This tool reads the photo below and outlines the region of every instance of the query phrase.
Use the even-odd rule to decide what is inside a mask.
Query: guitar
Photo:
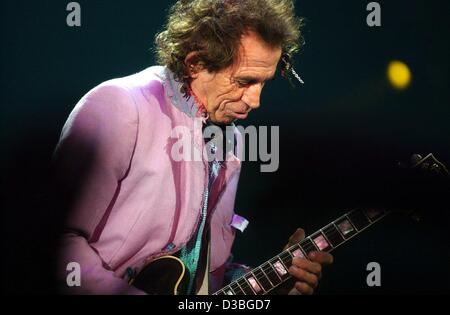
[[[313,251],[320,251],[331,252],[371,226],[390,213],[390,210],[379,208],[370,208],[368,209],[356,209],[346,213],[317,231],[313,233],[301,241],[291,246],[216,292],[212,295],[266,295],[291,278],[288,270],[294,257],[299,257],[307,259],[309,253]],[[148,263],[142,269],[129,283],[150,294],[172,295],[183,294],[182,289],[188,278],[183,262],[175,256],[162,256]],[[415,153],[412,157],[407,168],[430,172],[439,175],[448,179],[449,175],[447,168],[430,153],[423,158]]]

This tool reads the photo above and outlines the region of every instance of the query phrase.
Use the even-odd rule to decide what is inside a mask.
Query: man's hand
[[[309,260],[297,257],[292,260],[292,265],[289,269],[289,273],[293,276],[293,280],[287,288],[285,286],[285,292],[291,295],[302,294],[312,294],[317,287],[322,274],[322,266],[331,264],[333,261],[333,257],[331,254],[321,251],[310,252],[308,256]],[[299,228],[290,238],[288,243],[284,249],[285,249],[301,241],[305,236],[304,230]]]

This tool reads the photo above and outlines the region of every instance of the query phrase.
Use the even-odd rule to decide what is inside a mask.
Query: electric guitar
[[[331,252],[371,226],[391,212],[389,210],[377,208],[357,209],[346,213],[304,239],[281,252],[275,256],[224,287],[212,295],[266,295],[291,278],[288,270],[294,257],[307,258],[309,253],[313,251],[320,251]],[[184,294],[182,289],[188,278],[183,262],[175,256],[163,256],[148,263],[129,283],[150,294],[156,294],[171,295]],[[449,175],[447,168],[430,153],[424,158],[417,154],[413,155],[408,167],[432,172],[448,179]]]

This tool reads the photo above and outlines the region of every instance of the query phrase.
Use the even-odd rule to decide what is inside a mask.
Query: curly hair
[[[174,74],[176,79],[185,84],[189,83],[189,78],[185,60],[188,53],[196,51],[197,53],[194,64],[200,64],[210,72],[215,72],[231,66],[237,58],[241,36],[249,30],[256,32],[266,43],[273,47],[281,47],[286,68],[290,67],[290,60],[295,53],[299,51],[302,37],[301,33],[302,19],[296,16],[293,0],[179,0],[170,9],[167,23],[162,31],[156,35],[155,40],[157,62],[168,67]]]

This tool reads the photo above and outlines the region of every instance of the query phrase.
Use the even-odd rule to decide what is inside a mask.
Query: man
[[[58,268],[59,277],[64,285],[68,263],[75,262],[80,265],[80,284],[65,288],[68,293],[115,294],[140,294],[144,292],[128,284],[149,262],[161,256],[174,255],[184,262],[191,277],[184,293],[198,293],[205,282],[209,284],[207,292],[212,293],[223,285],[231,265],[229,259],[235,232],[234,202],[240,172],[241,136],[234,127],[234,139],[225,139],[236,144],[229,150],[222,147],[224,159],[177,159],[173,157],[180,135],[177,131],[182,126],[192,137],[192,148],[182,147],[183,157],[188,149],[204,151],[215,140],[203,139],[201,128],[213,126],[223,129],[239,119],[245,119],[252,110],[260,107],[260,95],[264,84],[274,76],[280,59],[288,60],[298,49],[300,20],[295,17],[292,1],[288,0],[201,0],[183,1],[172,6],[166,28],[156,38],[158,60],[162,66],[151,67],[137,74],[105,82],[92,90],[80,100],[65,125],[55,153],[55,164],[61,179],[62,194],[67,194],[69,209]],[[322,251],[310,254],[310,260],[295,258],[289,271],[295,282],[277,292],[312,294],[320,278],[322,265],[332,263],[332,256]],[[290,238],[290,243],[298,242],[304,235],[301,229]]]

